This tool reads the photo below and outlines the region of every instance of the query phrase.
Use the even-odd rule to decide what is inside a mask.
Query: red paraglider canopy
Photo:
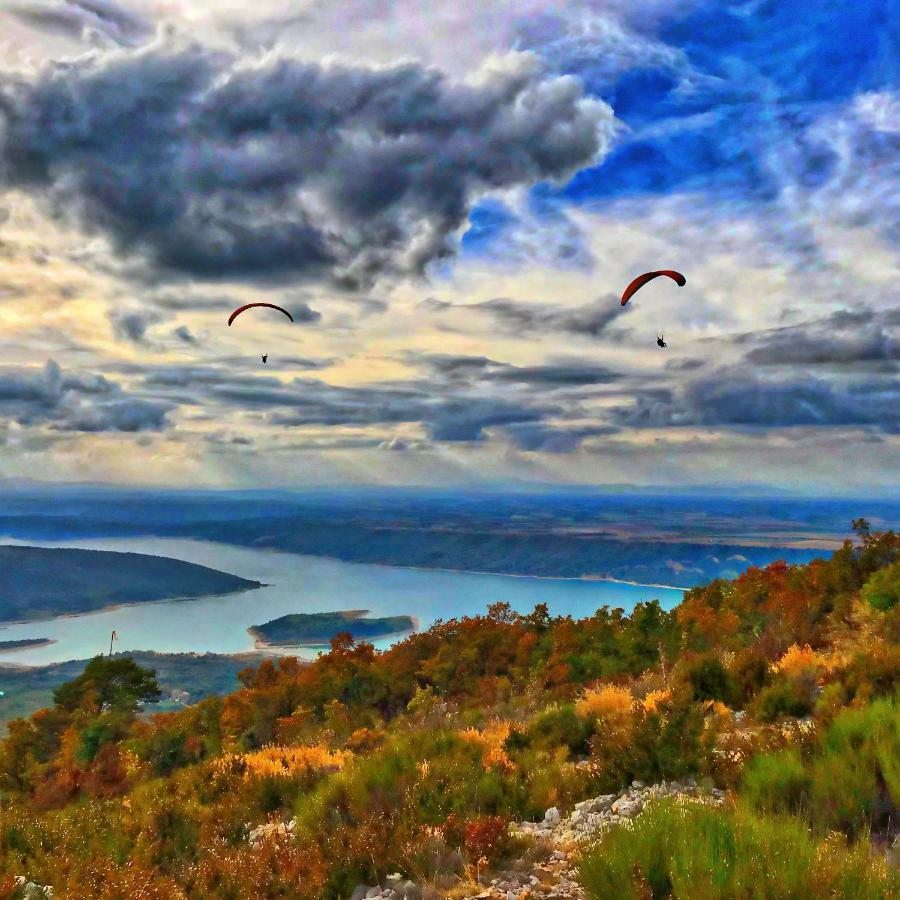
[[[256,307],[265,307],[274,309],[280,311],[289,318],[292,322],[294,321],[292,315],[285,309],[272,303],[262,302],[257,302],[244,305],[233,311],[228,321],[228,325],[231,326],[236,317],[248,309]]]
[[[633,295],[635,293],[648,282],[660,276],[666,276],[672,279],[681,287],[685,286],[686,282],[685,276],[678,272],[673,270],[659,270],[645,273],[634,279],[628,286],[622,296],[621,305],[624,306]]]

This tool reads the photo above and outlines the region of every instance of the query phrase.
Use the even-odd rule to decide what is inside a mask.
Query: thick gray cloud
[[[144,378],[146,389],[162,401],[209,405],[216,404],[265,414],[269,424],[288,427],[315,426],[354,426],[361,427],[410,423],[419,423],[432,440],[452,442],[481,441],[489,428],[519,423],[534,422],[563,413],[560,406],[529,399],[517,402],[468,390],[452,390],[447,385],[428,382],[393,382],[356,387],[335,386],[310,378],[297,378],[285,383],[272,376],[233,376],[208,367],[159,367]]]
[[[129,9],[111,0],[12,0],[5,10],[20,20],[34,27],[80,39],[85,33],[95,32],[119,44],[133,45],[148,37],[152,30],[152,24]]]
[[[52,430],[86,432],[120,431],[125,432],[158,431],[165,427],[167,414],[172,408],[171,403],[144,399],[127,395],[119,386],[102,376],[64,374],[58,364],[50,360],[43,369],[8,369],[0,372],[0,416],[7,417],[25,426],[48,425]]]
[[[446,401],[436,408],[424,424],[431,439],[435,441],[454,442],[469,442],[483,440],[485,429],[498,426],[540,421],[546,414],[545,410],[497,400],[486,400],[478,398],[459,398]]]
[[[895,329],[900,322],[900,309],[882,313],[866,310],[862,311],[841,311],[823,320],[782,328],[760,335],[742,335],[742,342],[752,341],[757,344],[745,357],[748,362],[764,366],[802,365],[807,366],[843,366],[864,364],[890,371],[896,371],[900,355],[900,339]]]
[[[739,367],[717,371],[689,382],[667,394],[639,395],[632,406],[614,410],[614,420],[620,425],[634,427],[754,427],[769,428],[803,426],[823,427],[836,426],[868,426],[892,433],[900,433],[900,384],[892,378],[830,381],[809,376],[781,380],[763,379],[750,368]]]
[[[622,430],[614,426],[593,425],[577,427],[556,427],[539,422],[507,426],[504,430],[518,449],[529,452],[566,453],[575,452],[586,438],[612,435]]]
[[[526,366],[521,367],[496,361],[486,357],[460,356],[440,354],[407,354],[407,360],[414,364],[423,364],[437,376],[456,382],[487,382],[528,385],[546,389],[567,388],[608,384],[619,380],[621,375],[603,366],[573,363]]]
[[[270,55],[254,61],[191,45],[159,43],[137,50],[84,56],[31,74],[0,77],[0,169],[5,185],[43,194],[58,213],[77,220],[86,230],[106,233],[122,254],[139,254],[161,268],[206,279],[234,278],[327,277],[346,287],[359,287],[386,273],[419,273],[431,261],[451,253],[451,237],[465,221],[473,199],[487,192],[567,176],[600,156],[612,131],[612,113],[606,105],[586,98],[576,78],[544,78],[530,56],[483,75],[477,83],[454,83],[437,70],[413,63],[374,68],[326,65]]]
[[[567,308],[549,304],[531,304],[507,298],[498,298],[474,304],[456,304],[429,298],[422,302],[426,307],[436,312],[443,312],[450,309],[469,310],[490,315],[499,323],[515,334],[555,331],[589,337],[599,337],[616,318],[629,312],[629,307],[622,308],[615,296],[609,295],[594,302],[571,308]]]

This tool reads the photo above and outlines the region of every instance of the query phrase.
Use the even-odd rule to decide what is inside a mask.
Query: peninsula
[[[44,548],[2,545],[0,549],[0,571],[4,574],[0,594],[0,621],[31,621],[59,616],[92,612],[113,606],[173,599],[188,599],[236,592],[261,587],[260,583],[180,560],[142,554],[65,548]]]

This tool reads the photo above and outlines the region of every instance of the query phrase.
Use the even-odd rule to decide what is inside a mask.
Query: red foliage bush
[[[475,859],[485,858],[491,860],[498,858],[507,847],[509,840],[509,818],[501,816],[480,816],[466,822],[462,829],[462,848]]]

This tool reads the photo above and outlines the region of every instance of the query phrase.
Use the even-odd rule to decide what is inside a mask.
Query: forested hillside
[[[311,666],[286,657],[242,672],[239,692],[148,718],[137,713],[158,698],[153,673],[124,658],[94,660],[83,674],[55,690],[54,706],[12,723],[0,753],[4,801],[0,841],[0,890],[12,897],[18,876],[52,887],[56,898],[360,898],[377,883],[392,897],[470,897],[519,896],[656,897],[892,897],[900,890],[893,845],[900,797],[900,601],[900,538],[892,532],[874,533],[859,519],[855,539],[827,558],[797,567],[779,563],[692,590],[671,613],[650,602],[632,611],[601,609],[588,619],[551,618],[541,605],[524,617],[497,603],[482,616],[438,623],[381,653],[344,635]],[[572,868],[558,889],[544,883],[561,864]]]

